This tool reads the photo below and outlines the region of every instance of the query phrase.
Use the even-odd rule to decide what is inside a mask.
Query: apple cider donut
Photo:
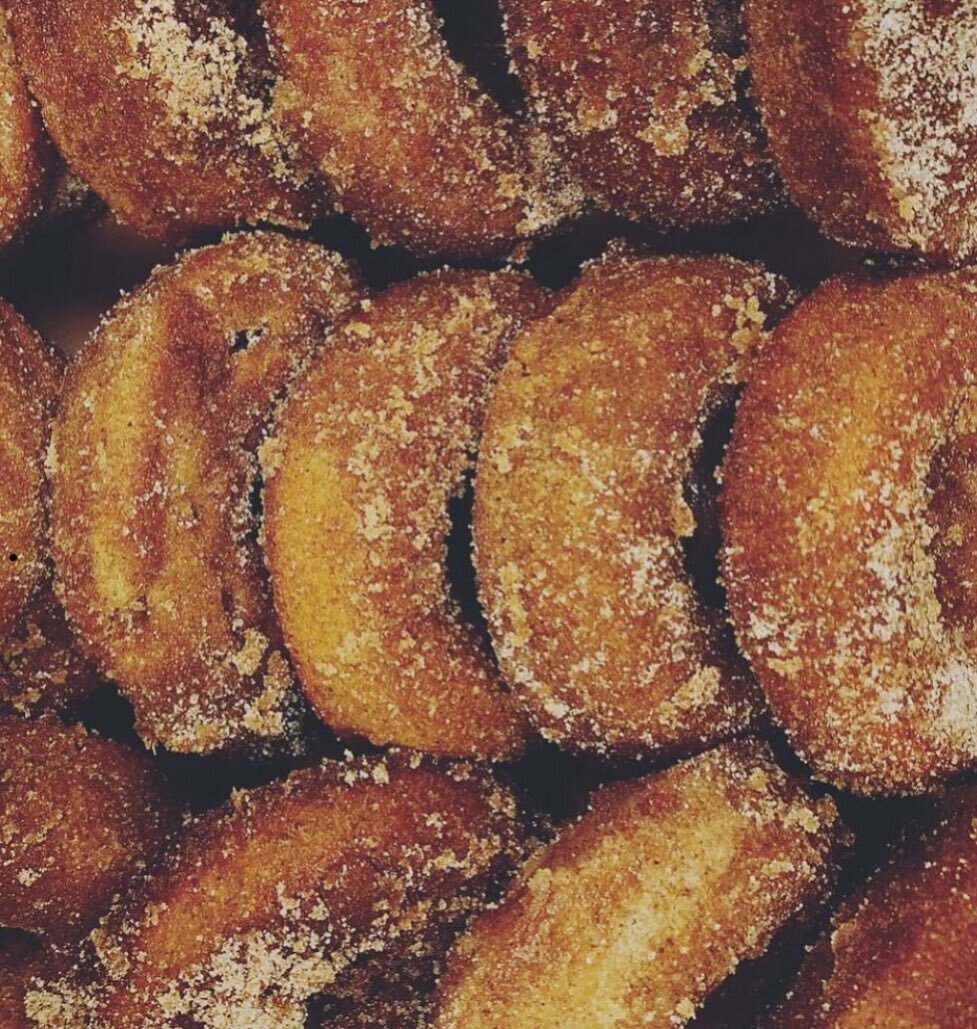
[[[148,745],[161,744],[175,751],[205,752],[242,741],[286,743],[295,722],[297,693],[274,615],[256,539],[253,487],[257,476],[255,452],[272,410],[295,374],[316,349],[333,319],[352,305],[359,292],[344,261],[313,244],[259,232],[191,253],[119,303],[92,336],[69,371],[62,409],[54,428],[49,464],[53,488],[53,541],[60,586],[70,619],[108,677],[116,681],[135,706],[137,729]]]
[[[155,871],[101,924],[81,962],[93,961],[94,980],[79,987],[69,978],[28,996],[28,1011],[51,1010],[59,999],[81,1024],[139,1029],[181,1025],[303,1028],[308,997],[343,978],[357,958],[462,922],[500,876],[509,871],[520,844],[513,797],[488,774],[461,766],[442,771],[414,757],[391,756],[345,764],[333,762],[292,774],[286,781],[235,795],[226,807],[201,817]]]
[[[977,255],[977,62],[977,2],[964,0],[744,0],[754,87],[777,166],[794,201],[829,235],[845,243],[885,250],[907,250],[941,260],[966,261]]]
[[[159,851],[169,831],[176,827],[177,808],[165,793],[161,779],[147,757],[112,741],[100,739],[79,727],[68,728],[54,720],[29,721],[21,718],[0,716],[0,926],[38,933],[57,943],[81,938],[109,908],[115,894]]]
[[[29,222],[38,215],[44,205],[54,167],[53,155],[44,134],[38,114],[29,95],[26,82],[16,56],[5,12],[0,8],[0,98],[4,99],[0,107],[0,246],[18,237]]]
[[[433,1029],[562,1029],[567,1026],[686,1026],[714,989],[723,983],[742,961],[762,955],[778,928],[823,899],[842,837],[834,803],[828,797],[815,801],[773,763],[766,748],[750,740],[725,746],[646,778],[605,788],[596,793],[589,811],[525,869],[497,907],[479,916],[456,944],[439,987]]]
[[[832,919],[832,928],[807,957],[787,1003],[764,1025],[770,1029],[840,1029],[847,1026],[970,1029],[977,1023],[977,981],[974,976],[973,943],[977,930],[977,908],[972,901],[977,891],[977,789],[972,785],[950,792],[936,825],[904,847],[881,873],[843,905]]]
[[[259,42],[250,39],[238,5],[231,0],[8,0],[17,51],[51,136],[69,164],[102,198],[121,220],[150,235],[180,241],[201,229],[265,222],[301,226],[315,210],[314,191],[290,147],[280,138],[270,116],[267,56]]]
[[[473,628],[463,622],[448,589],[445,565],[449,499],[462,493],[479,437],[486,401],[509,339],[544,306],[543,294],[529,278],[513,272],[441,272],[396,285],[344,324],[294,392],[273,438],[262,453],[266,482],[265,548],[284,634],[307,696],[322,719],[341,735],[363,735],[376,744],[394,743],[445,755],[503,758],[519,750],[526,734],[523,722]]]
[[[738,0],[603,0],[599,4],[571,0],[502,0],[509,48],[537,119],[588,191],[601,205],[629,218],[679,226],[733,221],[767,209],[780,193],[760,129],[758,116],[746,96],[745,44]]]
[[[757,690],[734,652],[724,613],[701,602],[684,567],[683,543],[697,528],[683,488],[695,464],[705,425],[739,380],[741,358],[763,341],[765,318],[781,286],[759,267],[723,258],[643,258],[616,251],[587,268],[550,316],[533,324],[516,342],[491,399],[475,482],[474,534],[481,593],[502,671],[545,736],[556,743],[625,755],[697,747],[744,729],[756,715]]]
[[[966,555],[977,526],[977,502],[962,473],[977,445],[977,278],[969,273],[935,273],[882,282],[836,279],[824,284],[784,321],[754,368],[737,416],[724,474],[725,579],[737,635],[778,721],[786,728],[793,746],[821,778],[861,793],[907,793],[926,790],[957,770],[977,764],[977,609]]]
[[[323,177],[333,185],[341,208],[363,224],[377,243],[404,245],[419,253],[464,256],[499,254],[574,210],[580,201],[571,185],[559,184],[545,138],[527,131],[507,115],[451,57],[439,31],[431,0],[360,0],[354,4],[312,0],[263,0],[262,6],[282,79],[275,94],[279,117],[317,162]]]

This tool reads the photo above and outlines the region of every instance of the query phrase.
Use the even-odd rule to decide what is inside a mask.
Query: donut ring
[[[49,189],[53,168],[53,156],[44,135],[39,116],[32,103],[23,74],[16,57],[5,12],[0,11],[0,95],[4,101],[0,108],[0,247],[21,235],[26,225],[41,211]]]
[[[503,111],[451,57],[441,37],[431,0],[363,0],[357,3],[319,3],[314,0],[263,0],[262,6],[282,79],[275,95],[279,116],[317,163],[324,178],[332,184],[342,208],[365,226],[376,243],[404,245],[421,254],[451,254],[459,257],[504,254],[515,244],[579,207],[580,198],[570,184],[558,184],[544,138],[529,135]]]
[[[311,244],[262,233],[232,238],[218,246],[196,251],[162,271],[110,313],[69,370],[62,409],[53,431],[50,466],[53,489],[53,547],[66,609],[85,646],[134,704],[138,731],[146,742],[179,751],[204,752],[245,740],[286,742],[295,725],[294,682],[282,645],[256,541],[250,492],[257,470],[254,453],[276,401],[321,341],[330,322],[353,303],[358,294],[352,273],[338,257]]]
[[[777,181],[760,130],[758,116],[746,97],[743,29],[737,0],[604,0],[599,5],[578,0],[503,0],[507,36],[514,63],[539,122],[585,187],[600,204],[625,217],[676,226],[719,224],[744,218],[769,208],[779,195]]]
[[[262,458],[266,482],[265,549],[285,638],[307,696],[320,717],[338,733],[364,735],[375,744],[395,743],[444,755],[510,757],[525,741],[525,726],[474,631],[459,620],[457,607],[447,591],[445,566],[449,500],[462,492],[480,431],[487,396],[509,340],[544,304],[540,289],[519,273],[444,272],[397,284],[341,328],[294,393]]]
[[[88,988],[56,983],[28,997],[29,1006],[60,996],[91,1014],[91,1024],[134,1027],[181,1024],[304,1027],[307,998],[342,977],[360,955],[376,956],[391,945],[457,925],[482,900],[487,889],[511,866],[518,839],[513,798],[486,773],[460,767],[442,772],[415,759],[389,759],[325,765],[292,774],[286,781],[236,795],[230,805],[202,817],[149,879],[138,887],[92,936],[93,981]]]
[[[745,728],[756,716],[758,693],[734,650],[724,615],[701,604],[683,567],[683,541],[697,529],[683,489],[709,417],[738,381],[739,360],[763,339],[764,318],[780,286],[758,267],[723,258],[641,258],[617,251],[587,268],[550,317],[536,322],[516,341],[491,400],[479,461],[475,494],[474,535],[481,594],[502,671],[544,736],[560,744],[626,755],[701,746]]]
[[[833,917],[831,929],[807,956],[786,1004],[765,1024],[765,1029],[826,1029],[841,1025],[888,1026],[939,1026],[948,1029],[967,1029],[977,1023],[977,993],[973,973],[972,948],[977,926],[977,914],[972,899],[977,889],[977,789],[971,786],[953,791],[944,805],[938,823],[906,846],[870,884],[851,897]]]
[[[440,984],[432,1029],[557,1029],[564,1026],[680,1026],[688,1024],[712,991],[730,976],[740,961],[762,955],[775,932],[803,909],[824,898],[842,833],[832,799],[810,800],[799,783],[781,772],[764,746],[748,741],[724,746],[656,775],[599,790],[589,811],[519,876],[499,906],[478,917],[457,943]]]
[[[96,191],[119,218],[147,235],[180,242],[202,229],[267,222],[301,228],[317,210],[316,191],[290,149],[276,134],[267,107],[267,76],[260,45],[246,36],[230,0],[9,0],[9,9],[18,53],[53,140],[74,171]]]
[[[806,0],[744,0],[754,87],[776,164],[794,201],[829,235],[842,242],[884,250],[907,250],[941,260],[964,261],[977,254],[977,121],[973,109],[977,72],[972,56],[977,46],[977,5],[971,0],[904,0],[859,0],[813,4]]]
[[[977,364],[977,278],[948,273],[907,277],[886,284],[833,279],[807,298],[775,332],[775,342],[758,360],[737,417],[724,475],[725,578],[736,632],[777,720],[785,727],[796,751],[826,780],[861,793],[908,793],[929,789],[956,770],[977,764],[977,644],[973,590],[953,591],[968,567],[956,563],[977,523],[972,495],[953,492],[953,479],[939,481],[946,465],[974,453],[973,394]]]
[[[17,717],[0,717],[0,810],[4,815],[0,834],[0,925],[41,934],[56,943],[79,938],[107,911],[114,896],[161,847],[168,832],[176,826],[176,807],[165,795],[159,774],[145,757],[114,742],[90,735],[80,727],[68,728],[53,720],[28,721]]]

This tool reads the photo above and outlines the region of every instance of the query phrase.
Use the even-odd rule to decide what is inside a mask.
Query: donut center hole
[[[488,627],[478,596],[477,582],[473,559],[472,514],[474,495],[472,473],[466,477],[463,491],[449,501],[448,510],[450,525],[446,541],[446,582],[449,596],[456,606],[462,621],[475,635],[491,654],[491,648]]]
[[[971,641],[977,645],[977,548],[973,545],[977,537],[977,431],[958,435],[935,454],[927,479],[927,485],[931,492],[929,513],[936,531],[930,546],[930,552],[935,564],[937,594],[945,621],[952,628],[963,629]]]

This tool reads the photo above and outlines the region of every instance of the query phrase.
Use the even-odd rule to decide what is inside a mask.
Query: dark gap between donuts
[[[450,526],[446,541],[445,575],[449,595],[458,607],[461,620],[471,629],[487,652],[493,653],[487,622],[479,600],[476,575],[473,560],[472,513],[474,497],[472,472],[466,476],[463,492],[449,500],[448,511]]]

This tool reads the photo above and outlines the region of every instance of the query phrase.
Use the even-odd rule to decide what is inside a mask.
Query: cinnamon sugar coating
[[[815,3],[804,0],[744,0],[754,87],[777,166],[794,201],[829,235],[845,243],[888,251],[907,250],[943,261],[964,262],[977,254],[977,63],[977,4],[972,0],[843,0]]]
[[[271,80],[265,47],[232,0],[11,0],[8,6],[18,53],[53,140],[70,165],[122,220],[149,235],[181,242],[199,230],[265,222],[299,227],[319,207],[318,189],[290,146],[279,136],[269,113]]]
[[[32,103],[23,74],[15,54],[5,11],[0,11],[0,104],[0,246],[15,239],[40,212],[46,200],[53,172],[54,156],[45,138],[38,113]]]
[[[20,718],[0,716],[0,925],[38,933],[57,943],[80,938],[108,910],[113,898],[160,849],[176,821],[176,808],[164,790],[161,778],[147,758],[117,743],[92,736],[80,727],[68,728],[53,720],[29,721]]]
[[[725,580],[738,639],[793,746],[820,777],[862,793],[910,793],[929,789],[954,772],[977,764],[977,616],[967,554],[977,524],[967,465],[974,451],[977,371],[977,281],[971,273],[937,273],[876,282],[841,278],[826,282],[777,328],[773,341],[751,370],[727,457],[721,501],[726,539]]]
[[[778,184],[760,130],[759,119],[747,97],[747,69],[739,0],[503,0],[509,48],[535,117],[591,195],[604,207],[627,217],[670,225],[719,224],[744,218],[769,208],[779,197]]]
[[[813,800],[773,763],[765,747],[749,740],[722,747],[647,778],[604,788],[595,795],[590,810],[526,867],[498,906],[477,918],[450,955],[439,989],[434,1029],[544,1029],[570,1027],[682,1026],[691,1022],[705,999],[742,961],[762,954],[776,930],[824,894],[842,831],[831,799]]]
[[[865,1027],[968,1029],[977,1023],[977,984],[974,976],[973,943],[977,929],[977,788],[970,784],[947,795],[937,824],[903,846],[894,859],[832,917],[832,927],[806,959],[787,1003],[764,1025],[769,1029],[853,1029]]]
[[[248,792],[237,792],[223,809],[203,815],[161,864],[90,937],[89,967],[28,995],[28,1011],[42,1027],[92,1023],[124,1029],[145,1029],[192,1024],[235,1029],[302,1029],[307,997],[343,979],[359,956],[380,956],[387,948],[459,925],[480,902],[489,886],[510,867],[519,841],[512,796],[486,773],[462,766],[441,770],[413,756],[327,763],[292,774],[287,780]]]
[[[264,0],[262,5],[281,78],[275,97],[278,116],[313,158],[325,179],[333,185],[339,206],[365,226],[376,243],[403,245],[419,253],[461,256],[500,254],[576,210],[581,200],[573,185],[564,180],[545,139],[506,115],[451,56],[441,36],[431,0]]]
[[[510,339],[546,304],[544,293],[526,276],[511,272],[444,271],[396,285],[346,321],[296,388],[273,437],[262,451],[266,488],[265,548],[285,637],[308,698],[322,719],[339,733],[365,736],[375,743],[396,743],[445,755],[506,757],[521,749],[527,729],[474,628],[462,620],[445,578],[450,500],[461,494],[476,451],[488,395]]]
[[[553,742],[621,755],[686,749],[718,740],[748,726],[757,714],[757,690],[733,650],[724,614],[703,604],[685,568],[683,544],[697,529],[684,486],[694,466],[708,419],[739,380],[741,360],[764,341],[766,316],[782,289],[777,280],[757,266],[722,258],[643,258],[616,251],[586,269],[549,317],[532,324],[516,341],[490,402],[476,479],[474,529],[480,588],[501,669],[539,729]]]
[[[281,640],[258,547],[253,494],[258,475],[255,453],[276,403],[323,340],[328,327],[360,295],[351,272],[343,260],[315,245],[266,233],[235,237],[189,255],[161,271],[109,313],[69,371],[63,406],[53,432],[48,468],[53,484],[53,539],[60,586],[69,616],[86,646],[134,704],[138,730],[145,741],[179,751],[204,752],[244,741],[285,744],[296,726],[296,686]]]

